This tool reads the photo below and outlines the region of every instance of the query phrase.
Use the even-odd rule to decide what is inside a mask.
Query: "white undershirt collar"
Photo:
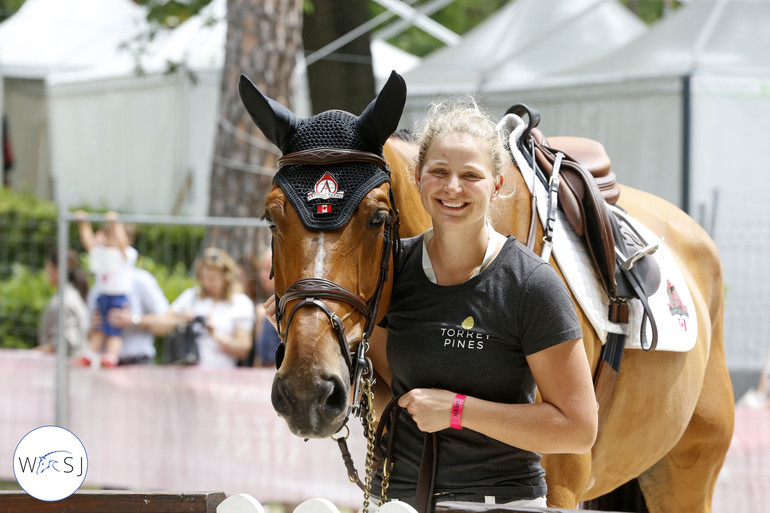
[[[481,264],[469,279],[478,275],[492,260],[501,244],[505,242],[507,238],[493,229],[489,221],[486,221],[486,228],[489,234],[487,246],[483,260]],[[427,246],[429,242],[433,239],[433,229],[431,226],[424,234],[422,252],[422,264],[423,270],[428,280],[435,284],[437,281],[433,267],[428,253]]]

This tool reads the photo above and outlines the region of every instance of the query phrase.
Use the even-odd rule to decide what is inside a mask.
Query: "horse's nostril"
[[[329,387],[325,387],[326,395],[322,403],[326,414],[332,417],[335,417],[343,411],[347,405],[347,389],[337,376],[326,379]]]
[[[287,385],[284,379],[276,376],[273,383],[271,394],[271,401],[276,412],[280,415],[287,413]]]

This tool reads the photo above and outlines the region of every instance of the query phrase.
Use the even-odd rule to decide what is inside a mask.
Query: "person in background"
[[[758,391],[759,395],[764,401],[763,406],[770,409],[770,352],[769,352],[766,359],[765,363],[760,375],[757,391]]]
[[[86,213],[78,210],[75,214],[77,220],[81,243],[89,255],[89,268],[95,276],[95,288],[98,292],[96,303],[102,321],[100,325],[93,325],[88,337],[89,349],[76,360],[78,365],[89,366],[99,357],[102,367],[114,367],[118,365],[123,341],[122,328],[110,323],[109,310],[123,308],[128,302],[128,296],[131,286],[131,276],[139,254],[130,244],[128,235],[122,223],[117,220],[117,214],[111,211],[106,214],[109,223],[94,234],[91,224],[84,219]]]
[[[265,313],[265,304],[262,302],[257,304],[255,309],[256,319],[255,327],[256,353],[256,357],[255,366],[268,367],[273,367],[275,364],[275,353],[277,348],[280,343],[280,337],[275,328]],[[271,278],[272,262],[272,250],[268,250],[261,254],[258,260],[258,279],[264,295],[266,299],[273,297],[275,291],[273,279]]]
[[[130,285],[126,303],[123,307],[110,309],[107,313],[108,319],[110,324],[122,330],[122,344],[119,355],[118,365],[153,364],[156,355],[155,340],[155,335],[163,334],[163,320],[169,309],[169,303],[154,276],[147,269],[133,268],[130,274]],[[88,294],[87,303],[92,313],[91,324],[97,326],[102,324],[101,313],[96,309],[97,291],[92,287]]]
[[[77,253],[70,249],[67,253],[66,271],[67,275],[66,282],[61,294],[57,293],[50,299],[45,308],[38,329],[38,344],[35,349],[50,353],[56,352],[56,346],[58,339],[58,313],[60,309],[60,299],[62,299],[63,329],[62,338],[67,344],[69,356],[80,353],[85,345],[89,326],[89,313],[85,301],[89,287],[87,274],[81,266]],[[56,248],[52,248],[47,254],[45,260],[45,270],[50,282],[54,287],[58,287],[60,267],[58,263],[58,253]]]
[[[244,358],[249,352],[253,344],[254,308],[253,302],[242,292],[237,265],[227,252],[218,248],[207,248],[196,263],[195,273],[198,284],[182,292],[172,304],[162,323],[160,331],[169,331],[179,324],[187,324],[198,318],[203,318],[203,326],[196,326],[199,357],[198,365],[203,368],[228,368],[235,367],[239,359]]]

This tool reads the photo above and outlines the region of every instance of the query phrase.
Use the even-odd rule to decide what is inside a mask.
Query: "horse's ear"
[[[382,146],[397,128],[406,101],[406,85],[404,79],[393,70],[391,75],[376,98],[366,108],[359,118],[358,124],[363,133],[379,146]]]
[[[286,141],[298,124],[298,118],[286,107],[266,96],[258,89],[246,75],[240,74],[239,91],[242,102],[253,120],[267,138],[282,150]]]

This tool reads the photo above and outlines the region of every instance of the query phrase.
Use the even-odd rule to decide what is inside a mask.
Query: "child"
[[[79,210],[74,214],[77,220],[81,243],[89,255],[89,268],[95,275],[94,285],[97,289],[97,307],[101,321],[100,326],[93,326],[89,334],[89,351],[76,360],[76,364],[88,366],[101,354],[101,367],[117,367],[122,346],[122,329],[110,324],[108,312],[112,309],[125,307],[129,301],[127,297],[131,284],[131,273],[137,259],[138,253],[129,243],[129,237],[123,224],[117,221],[117,214],[111,211],[106,214],[108,222],[102,229],[94,233],[90,223],[84,219],[85,213]]]

